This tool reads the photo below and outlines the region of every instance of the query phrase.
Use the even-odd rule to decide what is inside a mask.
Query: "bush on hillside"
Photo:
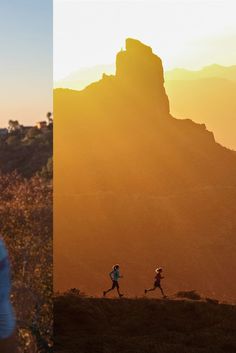
[[[44,167],[47,171],[44,176],[50,179],[52,176],[52,166],[48,165],[49,162],[52,157],[53,149],[53,130],[48,128],[43,134],[39,129],[33,127],[29,129],[24,129],[20,132],[17,133],[13,132],[3,136],[0,136],[0,173],[11,173],[15,171],[25,177],[30,178],[36,174],[41,172]]]
[[[181,298],[193,300],[201,300],[201,298],[200,294],[199,294],[194,290],[190,290],[192,291],[180,291],[176,293],[176,297],[179,298]]]

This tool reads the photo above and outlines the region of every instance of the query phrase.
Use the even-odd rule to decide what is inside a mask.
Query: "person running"
[[[112,270],[109,275],[112,281],[112,287],[105,291],[103,291],[103,296],[105,297],[107,293],[115,289],[116,287],[119,297],[121,297],[124,295],[120,293],[119,286],[119,279],[124,277],[120,275],[120,268],[119,264],[117,264],[112,267]]]
[[[0,353],[14,353],[19,351],[16,346],[15,321],[15,317],[11,302],[10,301],[11,280],[10,277],[10,267],[8,255],[4,242],[0,235]]]
[[[166,298],[166,295],[165,295],[163,290],[161,286],[161,280],[165,278],[162,275],[162,273],[163,271],[161,267],[155,270],[156,273],[154,281],[154,286],[152,288],[146,289],[144,290],[145,294],[150,291],[154,291],[157,288],[159,288],[162,294],[163,298]]]

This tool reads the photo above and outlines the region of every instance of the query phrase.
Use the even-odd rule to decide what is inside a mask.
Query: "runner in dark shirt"
[[[154,283],[153,287],[148,289],[145,289],[145,294],[150,291],[154,291],[157,288],[159,288],[162,294],[163,298],[166,298],[166,295],[165,295],[163,290],[161,286],[161,281],[164,277],[163,278],[162,273],[163,271],[161,267],[155,270],[156,274],[155,276]]]

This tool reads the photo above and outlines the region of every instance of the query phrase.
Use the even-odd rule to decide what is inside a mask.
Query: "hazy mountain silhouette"
[[[205,67],[199,70],[194,71],[181,68],[177,68],[166,72],[165,75],[165,79],[166,81],[173,80],[188,80],[212,78],[219,78],[228,80],[232,81],[236,81],[236,65],[229,66],[225,66],[214,64]]]
[[[236,153],[217,144],[212,133],[206,130],[205,125],[196,124],[190,120],[177,120],[169,114],[169,102],[164,87],[163,69],[161,59],[152,53],[151,48],[134,39],[126,39],[126,50],[116,54],[116,76],[106,76],[81,91],[55,89],[54,108],[57,119],[55,135],[55,185],[54,213],[55,225],[55,275],[56,287],[61,289],[76,286],[88,293],[97,294],[107,285],[107,274],[112,264],[119,261],[125,274],[123,285],[128,294],[139,294],[152,279],[154,266],[162,263],[168,274],[167,291],[196,288],[205,293],[229,298],[236,296],[236,285],[233,280],[236,268],[234,259],[236,247],[235,235],[236,225]]]
[[[194,71],[183,69],[176,69],[164,72],[165,80],[165,88],[169,97],[171,114],[181,119],[189,117],[194,121],[198,123],[205,123],[208,129],[213,131],[217,141],[227,147],[236,150],[236,140],[235,138],[236,124],[235,114],[236,110],[236,65],[226,67],[215,64],[205,67],[200,70]],[[112,74],[115,70],[113,65],[99,65],[94,67],[77,71],[73,73],[64,79],[55,83],[55,87],[79,90],[83,89],[93,82],[102,78],[103,73]]]
[[[64,78],[55,82],[54,85],[55,88],[68,88],[77,90],[81,90],[93,82],[97,81],[102,78],[103,74],[104,73],[109,74],[113,74],[115,70],[114,69],[114,65],[95,65],[97,66],[81,69],[70,74]]]
[[[167,70],[164,74],[166,82],[172,80],[195,80],[210,78],[215,78],[226,79],[232,81],[236,81],[236,65],[228,66],[224,66],[216,64],[212,64],[203,68],[199,70],[189,70],[182,68],[176,68],[172,70]],[[79,90],[83,89],[90,84],[102,78],[103,73],[108,74],[115,74],[115,66],[112,64],[109,65],[97,65],[93,67],[86,68],[73,72],[64,78],[55,82],[54,85],[55,88],[67,88],[72,89]]]
[[[206,122],[208,129],[213,130],[217,141],[226,146],[236,150],[236,137],[235,139],[236,123],[235,115],[236,113],[236,66],[226,67],[218,65],[212,65],[198,71],[190,71],[182,69],[177,69],[167,72],[165,76],[166,80],[165,86],[170,99],[171,111],[174,116],[180,117],[184,117],[188,116],[196,122]]]

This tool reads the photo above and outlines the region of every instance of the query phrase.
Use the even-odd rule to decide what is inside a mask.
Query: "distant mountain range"
[[[170,71],[165,74],[166,81],[165,85],[170,101],[171,111],[173,115],[181,118],[188,117],[197,122],[201,123],[205,123],[208,129],[214,132],[216,140],[223,145],[236,150],[236,66],[225,67],[217,65],[213,65],[204,68],[198,71],[190,71],[182,69],[178,69]]]
[[[176,69],[165,72],[165,86],[170,102],[171,113],[180,118],[190,118],[195,121],[201,123],[205,123],[208,129],[214,132],[216,140],[223,145],[236,150],[236,65],[227,67],[214,64],[197,71],[193,71],[184,69]],[[102,65],[78,71],[73,73],[63,80],[56,82],[54,87],[68,88],[77,90],[81,90],[93,82],[100,80],[104,72],[107,74],[114,74],[115,70],[115,65]]]
[[[57,121],[54,144],[54,243],[55,288],[63,290],[69,287],[77,287],[88,294],[99,295],[109,284],[108,272],[114,263],[120,263],[125,276],[122,283],[126,295],[138,295],[153,279],[153,271],[159,264],[166,270],[165,287],[168,293],[180,290],[195,289],[206,295],[227,299],[236,298],[236,285],[233,280],[236,270],[235,254],[236,250],[236,153],[216,143],[213,133],[207,130],[205,124],[198,124],[189,119],[174,119],[165,87],[162,60],[153,53],[151,48],[131,38],[126,40],[126,50],[117,53],[115,75],[106,75],[83,90],[56,89],[54,96],[54,111]],[[193,100],[199,98],[191,91]],[[208,101],[209,106],[215,102]]]
[[[226,67],[221,65],[213,64],[214,65],[207,66],[203,68],[200,70],[193,71],[180,68],[174,69],[165,73],[165,79],[166,81],[173,80],[194,80],[210,78],[218,78],[225,79],[236,82],[236,65]]]
[[[81,69],[72,73],[63,79],[59,80],[54,83],[54,87],[57,88],[66,88],[78,90],[82,90],[83,89],[90,84],[99,80],[102,78],[103,73],[110,74],[114,74],[115,72],[115,66],[113,65],[96,65],[98,66],[87,68]]]

